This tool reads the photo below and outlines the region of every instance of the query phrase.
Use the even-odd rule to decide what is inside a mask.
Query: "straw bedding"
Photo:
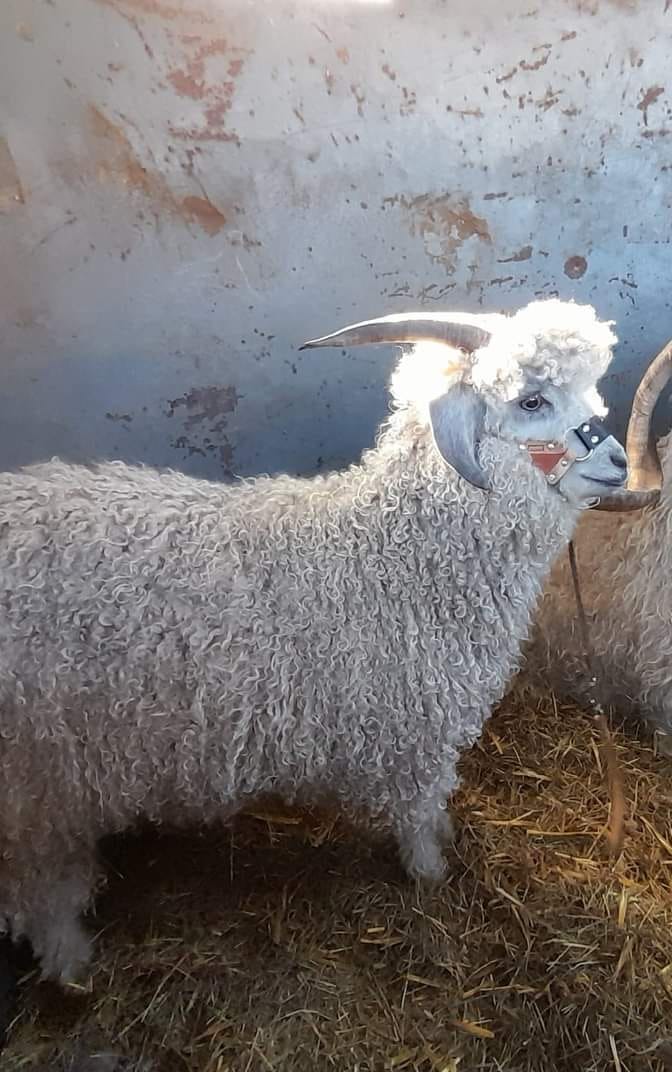
[[[402,874],[393,846],[346,828],[332,815],[289,812],[270,802],[218,832],[158,835],[147,832],[103,845],[111,876],[91,924],[99,934],[94,971],[88,987],[63,995],[28,971],[21,984],[19,1006],[1,1062],[3,1072],[314,1072],[478,1072],[564,1072],[636,1072],[672,1068],[672,768],[628,727],[613,730],[613,745],[626,796],[622,846],[615,857],[609,848],[610,788],[599,734],[589,714],[549,699],[535,709],[507,700],[488,725],[482,741],[462,761],[463,785],[455,805],[460,827],[448,882],[428,891],[415,888]]]

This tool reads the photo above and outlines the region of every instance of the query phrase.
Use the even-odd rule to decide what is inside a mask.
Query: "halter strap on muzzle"
[[[548,441],[529,441],[520,444],[520,448],[528,452],[532,462],[543,472],[549,484],[556,487],[574,463],[587,460],[599,444],[609,436],[601,420],[596,415],[570,430],[574,432],[586,449],[585,454],[578,454],[565,442],[561,444]]]

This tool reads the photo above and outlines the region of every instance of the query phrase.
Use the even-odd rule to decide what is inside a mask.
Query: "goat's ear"
[[[430,417],[435,443],[444,460],[452,467],[469,483],[484,490],[489,490],[488,481],[478,462],[478,447],[484,428],[486,405],[481,396],[472,388],[463,384],[457,384],[430,403]]]

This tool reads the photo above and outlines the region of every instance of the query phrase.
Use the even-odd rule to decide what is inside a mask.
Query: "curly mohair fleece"
[[[525,376],[532,376],[558,387],[571,384],[580,392],[591,386],[606,369],[611,357],[611,347],[618,341],[608,322],[598,321],[593,307],[569,304],[556,299],[529,303],[512,317],[495,314],[470,318],[492,331],[491,342],[476,352],[465,379],[487,398],[497,403],[514,400],[520,392]],[[458,373],[459,356],[441,343],[425,342],[415,348],[416,359],[402,359],[392,377],[391,388],[393,399],[399,406],[412,405],[423,415],[431,399],[440,396]],[[603,402],[596,389],[593,393],[594,413],[606,412]]]
[[[589,622],[591,654],[597,679],[596,690],[601,703],[614,705],[622,713],[643,721],[669,739],[660,743],[665,751],[672,752],[672,437],[668,436],[657,443],[664,477],[659,503],[634,513],[591,513],[582,518],[575,534],[581,593]],[[527,647],[524,668],[514,687],[519,694],[546,692],[551,687],[559,697],[585,701],[591,694],[590,679],[585,662],[572,579],[566,555],[555,563],[540,602],[531,641]]]
[[[364,813],[395,831],[409,873],[437,878],[445,872],[440,843],[451,831],[444,804],[457,785],[457,758],[473,743],[517,666],[521,645],[548,569],[572,531],[577,513],[554,492],[514,443],[486,433],[479,456],[493,486],[487,495],[464,482],[438,455],[427,419],[427,401],[456,377],[457,354],[446,347],[422,347],[402,357],[391,383],[395,409],[372,450],[347,471],[311,479],[265,477],[231,487],[115,462],[90,468],[53,461],[0,477],[0,925],[29,937],[48,977],[74,978],[91,951],[77,916],[89,904],[98,878],[95,849],[98,838],[144,819],[182,824],[223,819],[267,791],[292,799],[331,797],[349,814]],[[549,335],[553,302],[527,307],[508,328],[527,365],[558,380],[599,376],[610,359],[611,330],[564,302],[557,318],[565,330]],[[475,361],[474,378],[495,397],[510,398],[520,352],[503,353],[494,344]]]

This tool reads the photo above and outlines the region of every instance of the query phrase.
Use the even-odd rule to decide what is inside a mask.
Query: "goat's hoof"
[[[448,864],[442,854],[439,845],[434,852],[425,851],[421,853],[416,851],[413,855],[404,859],[404,864],[409,877],[428,885],[440,883],[445,879],[448,871]]]
[[[448,866],[446,861],[442,859],[441,861],[431,865],[427,864],[421,868],[415,867],[411,873],[412,877],[423,884],[429,886],[439,884],[445,880],[448,872]]]
[[[654,734],[654,751],[659,754],[668,758],[672,758],[672,733],[656,730]]]
[[[48,936],[40,953],[41,978],[55,981],[63,987],[75,987],[79,990],[87,978],[92,952],[92,944],[79,923],[72,923],[53,930]]]

